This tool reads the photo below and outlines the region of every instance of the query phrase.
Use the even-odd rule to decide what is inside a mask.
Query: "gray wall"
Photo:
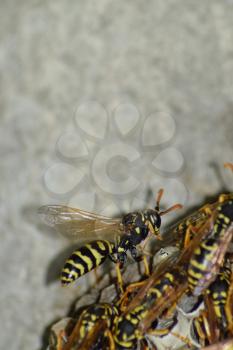
[[[54,281],[65,256],[58,257],[69,243],[40,224],[36,214],[37,207],[46,203],[66,203],[115,215],[121,210],[143,205],[149,188],[155,193],[160,185],[167,189],[163,202],[164,207],[180,200],[188,209],[225,188],[233,189],[233,177],[222,167],[223,161],[233,161],[232,151],[233,141],[233,4],[231,0],[198,2],[194,0],[116,1],[12,1],[0,1],[0,151],[1,155],[0,170],[1,202],[0,207],[1,229],[0,260],[1,289],[0,298],[1,319],[0,323],[1,347],[11,349],[39,349],[44,328],[55,319],[65,315],[71,302],[85,290],[88,279],[82,279],[77,288],[61,289],[58,281]],[[124,156],[137,158],[132,164]]]

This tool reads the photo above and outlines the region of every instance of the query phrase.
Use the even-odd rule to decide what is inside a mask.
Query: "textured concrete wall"
[[[0,215],[1,221],[0,268],[1,282],[0,303],[1,317],[0,324],[1,348],[16,349],[40,349],[42,333],[48,324],[65,314],[74,298],[85,290],[85,279],[75,288],[63,290],[57,281],[52,282],[64,259],[63,249],[68,244],[51,231],[40,225],[36,212],[38,206],[49,202],[71,203],[84,208],[113,213],[141,204],[148,187],[155,191],[162,185],[167,189],[163,202],[164,206],[180,200],[188,208],[215,194],[224,187],[233,188],[233,177],[222,169],[223,161],[233,161],[232,149],[233,145],[233,4],[231,0],[198,2],[194,0],[116,1],[14,1],[0,1],[0,126],[0,181],[1,193]],[[135,175],[127,181],[130,174]]]

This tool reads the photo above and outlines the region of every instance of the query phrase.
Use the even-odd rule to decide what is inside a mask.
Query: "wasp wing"
[[[88,241],[99,238],[103,239],[114,240],[117,235],[122,235],[124,232],[121,218],[115,218],[115,219],[85,211],[83,210],[61,205],[47,205],[39,208],[38,212],[42,219],[44,223],[56,229],[60,233],[64,236],[68,238],[73,240],[84,241]]]

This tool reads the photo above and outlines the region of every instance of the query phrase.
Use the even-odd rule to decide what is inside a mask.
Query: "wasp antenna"
[[[232,172],[233,170],[233,163],[227,162],[225,164],[224,162],[224,167],[230,169]]]
[[[161,216],[162,216],[170,212],[178,209],[182,209],[184,207],[180,204],[178,203],[172,206],[166,210],[159,213],[160,215]]]
[[[158,191],[156,201],[156,205],[155,209],[159,211],[161,199],[163,195],[164,191],[164,189],[162,188]]]

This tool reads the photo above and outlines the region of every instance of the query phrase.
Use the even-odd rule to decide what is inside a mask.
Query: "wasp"
[[[83,349],[88,349],[95,350],[108,347],[112,350],[114,343],[111,334],[110,330],[115,316],[119,314],[118,308],[116,306],[106,303],[99,303],[88,306],[84,309],[80,315],[78,320],[69,337],[65,346],[62,350]]]
[[[226,259],[223,266],[221,267],[219,272],[215,280],[210,285],[207,290],[208,300],[212,303],[213,307],[213,312],[217,321],[220,331],[220,333],[223,337],[228,328],[228,322],[227,303],[231,282],[231,267],[230,263],[228,259]]]
[[[231,296],[231,278],[232,274],[230,261],[227,256],[224,261],[224,265],[220,269],[219,273],[217,275],[215,280],[210,285],[207,289],[205,295],[203,296],[205,308],[198,317],[194,318],[191,324],[191,337],[196,341],[202,346],[206,346],[225,339],[233,334],[229,329],[231,321],[232,315],[232,303],[229,305],[228,301]]]
[[[188,277],[189,287],[192,291],[193,295],[198,296],[207,288],[214,279],[219,270],[220,267],[223,263],[225,254],[232,239],[233,231],[233,201],[232,199],[219,204],[214,212],[212,217],[209,221],[209,231],[202,240],[199,245],[194,251],[189,263],[188,272]]]
[[[164,312],[170,307],[172,308],[176,300],[175,292],[173,296],[174,300],[170,299],[172,289],[174,292],[175,284],[175,274],[171,273],[164,273],[166,274],[151,287],[141,304],[123,313],[115,319],[113,329],[113,336],[119,350],[124,349],[137,349],[138,342],[143,340],[146,334],[154,335],[161,337],[168,334],[175,324],[176,320],[170,323],[168,327],[160,327],[158,315],[163,317]],[[157,304],[160,311],[156,313],[155,312],[151,318],[150,308]],[[141,327],[142,323],[149,321],[144,328]],[[166,303],[165,307],[163,307],[163,303]],[[165,302],[170,298],[169,302]]]
[[[176,243],[179,249],[183,249],[188,246],[190,242],[195,236],[200,227],[204,225],[207,220],[209,220],[220,203],[223,203],[228,201],[233,200],[233,193],[229,193],[227,194],[221,194],[216,201],[212,203],[208,203],[198,209],[189,215],[179,221],[174,225],[168,228],[163,236],[164,245]],[[233,163],[225,163],[224,167],[229,169],[233,171]]]
[[[185,285],[185,276],[181,270],[176,268],[177,257],[169,257],[159,265],[155,271],[147,280],[129,285],[124,293],[124,297],[129,298],[128,294],[132,293],[133,295],[132,299],[124,305],[123,310],[119,317],[116,317],[113,328],[113,337],[119,349],[136,349],[139,341],[143,340],[146,333],[162,336],[168,333],[165,329],[161,330],[158,326],[159,319],[169,308],[173,308],[178,298],[184,293],[187,288],[187,282]],[[156,310],[153,309],[156,305]],[[179,291],[179,287],[182,289]]]
[[[209,227],[208,222],[202,227],[200,227],[195,237],[186,248],[179,253],[164,260],[154,271],[148,279],[137,284],[131,285],[126,289],[125,293],[133,293],[132,299],[124,307],[121,317],[123,321],[126,317],[130,323],[130,319],[134,321],[134,317],[130,317],[136,312],[137,318],[137,322],[132,323],[131,329],[131,333],[124,332],[115,328],[114,337],[115,341],[120,343],[123,338],[126,343],[129,341],[128,349],[132,343],[136,344],[137,339],[147,333],[153,334],[152,326],[156,321],[169,311],[174,310],[178,301],[183,295],[189,291],[188,278],[188,269],[190,258],[194,251],[208,231]],[[120,336],[120,340],[116,338]],[[133,329],[133,323],[135,327]],[[140,312],[138,316],[138,311]]]
[[[141,319],[146,315],[147,311],[145,305],[141,305],[132,310],[131,312],[121,315],[115,319],[113,329],[113,334],[114,340],[119,350],[126,349],[136,349],[138,342],[143,338],[143,334],[140,331],[138,326]]]
[[[156,208],[133,212],[126,214],[121,218],[112,218],[65,206],[59,205],[51,205],[43,206],[39,209],[39,213],[46,224],[56,228],[60,232],[67,237],[71,237],[80,241],[85,240],[90,242],[73,252],[66,262],[62,271],[61,278],[62,285],[67,285],[74,281],[81,276],[97,267],[105,261],[107,257],[123,266],[126,261],[128,251],[130,252],[134,260],[138,261],[140,257],[138,253],[137,246],[145,240],[150,233],[155,235],[160,240],[159,230],[161,225],[161,216],[175,209],[183,207],[179,204],[176,204],[170,208],[164,211],[160,211],[160,202],[163,192],[162,188],[158,193]],[[95,240],[91,241],[89,240],[95,236]]]

